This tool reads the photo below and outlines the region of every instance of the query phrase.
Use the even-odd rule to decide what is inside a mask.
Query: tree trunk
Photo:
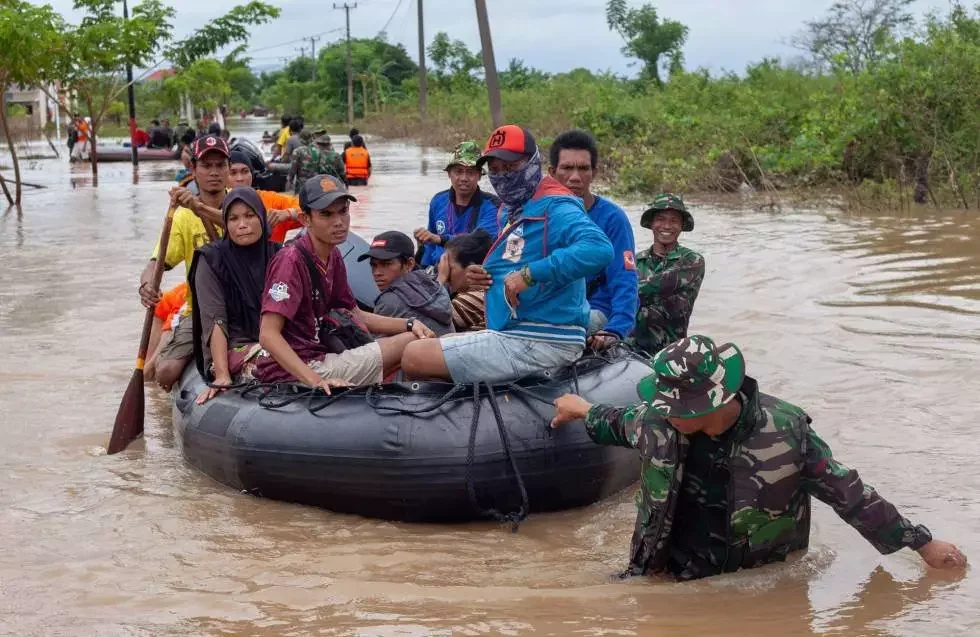
[[[14,141],[10,134],[5,104],[0,104],[0,125],[2,125],[4,135],[6,137],[11,155],[15,179],[15,200],[10,200],[10,196],[5,184],[3,189],[11,205],[20,205],[22,192],[21,177],[18,158]],[[6,91],[6,87],[1,87],[4,89],[0,93],[2,96]]]
[[[366,82],[362,76],[361,80],[362,88],[362,117],[366,117],[368,113],[368,106],[369,104],[367,94],[367,86]]]
[[[1,188],[8,201],[10,206],[14,206],[14,201],[10,193],[5,180],[1,174],[0,176],[0,187]]]
[[[914,161],[914,202],[921,205],[926,204],[930,195],[929,180],[929,166],[931,159],[931,153],[920,151],[916,154]]]

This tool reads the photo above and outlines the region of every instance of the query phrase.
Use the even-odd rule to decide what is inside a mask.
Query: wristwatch
[[[415,323],[415,319],[413,318],[409,318],[406,322],[406,332],[412,332],[414,328]]]

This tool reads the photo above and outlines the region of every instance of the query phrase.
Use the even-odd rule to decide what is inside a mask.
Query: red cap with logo
[[[195,160],[200,160],[206,153],[214,151],[221,153],[224,157],[228,158],[230,154],[227,142],[221,137],[213,135],[207,135],[196,140],[193,146],[193,156]]]
[[[496,158],[509,162],[516,161],[524,157],[533,156],[538,150],[533,136],[528,130],[516,125],[505,125],[496,129],[489,138],[477,163],[478,168],[491,158]]]

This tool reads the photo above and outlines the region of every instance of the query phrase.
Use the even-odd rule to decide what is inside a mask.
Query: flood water
[[[157,389],[148,390],[146,439],[111,458],[102,452],[122,393],[131,375],[143,313],[137,297],[138,277],[160,230],[175,164],[143,163],[136,180],[129,164],[103,164],[97,189],[92,187],[87,165],[70,167],[64,159],[26,162],[24,178],[50,187],[26,192],[23,212],[0,216],[0,635],[754,635],[980,635],[980,576],[975,568],[955,577],[929,571],[910,550],[882,557],[827,507],[816,502],[810,551],[788,563],[682,585],[653,580],[613,581],[624,565],[635,512],[629,492],[578,511],[531,516],[516,535],[491,522],[456,526],[409,525],[372,520],[240,495],[185,465],[174,443],[168,397]],[[837,211],[724,209],[703,204],[694,208],[698,226],[682,240],[706,255],[707,271],[691,330],[739,343],[763,389],[802,406],[842,461],[853,465],[905,514],[980,561],[980,409],[980,213],[968,212],[845,213]],[[442,152],[368,139],[377,175],[354,207],[352,230],[365,234],[423,226],[428,197],[447,186]],[[273,123],[232,121],[233,132],[256,136]],[[627,206],[635,223],[643,207]]]

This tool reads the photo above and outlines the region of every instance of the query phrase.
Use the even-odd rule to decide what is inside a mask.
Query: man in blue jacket
[[[576,361],[584,349],[591,310],[586,299],[586,280],[602,272],[614,256],[608,237],[587,216],[582,201],[550,176],[543,178],[540,155],[532,135],[520,126],[508,125],[496,129],[485,146],[477,167],[488,164],[490,181],[503,203],[498,219],[501,231],[482,266],[474,264],[467,268],[467,279],[472,289],[486,289],[487,330],[413,343],[403,352],[402,369],[409,378],[439,378],[461,383],[500,382],[563,366]]]
[[[421,247],[424,243],[425,249],[419,263],[424,267],[437,265],[449,240],[458,234],[471,232],[478,228],[483,228],[494,238],[498,235],[497,217],[500,201],[496,196],[482,191],[478,186],[483,171],[476,166],[480,158],[480,149],[476,142],[466,140],[457,146],[446,168],[452,187],[435,195],[430,202],[427,228],[419,228],[413,234]]]
[[[596,174],[598,155],[596,140],[585,131],[571,130],[558,135],[550,149],[550,175],[584,201],[585,208],[593,222],[601,228],[613,246],[613,259],[605,269],[587,282],[587,296],[591,309],[588,345],[595,350],[604,350],[630,335],[635,326],[638,301],[638,281],[635,257],[635,244],[633,230],[627,215],[618,205],[591,192],[591,184]]]

